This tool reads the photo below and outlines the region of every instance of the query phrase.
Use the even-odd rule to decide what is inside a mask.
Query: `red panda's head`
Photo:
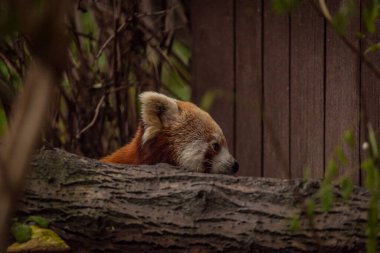
[[[166,157],[159,162],[166,162],[184,167],[192,171],[209,173],[232,174],[237,172],[239,166],[237,162],[229,152],[225,136],[217,123],[213,120],[209,114],[192,103],[177,100],[155,92],[145,92],[140,95],[140,99],[142,104],[142,124],[143,130],[141,141],[142,152],[145,152],[145,156]]]

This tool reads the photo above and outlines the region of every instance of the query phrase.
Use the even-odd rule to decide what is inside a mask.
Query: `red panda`
[[[131,142],[108,156],[101,159],[101,162],[129,164],[133,165],[146,164],[151,165],[159,163],[166,163],[185,168],[191,171],[208,173],[233,174],[237,172],[239,168],[238,163],[229,152],[225,136],[217,123],[213,120],[209,114],[190,102],[180,101],[155,92],[145,92],[140,95],[141,107],[141,121],[135,134]]]

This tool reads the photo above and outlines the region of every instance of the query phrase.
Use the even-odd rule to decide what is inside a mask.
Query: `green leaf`
[[[304,170],[303,176],[304,182],[308,182],[310,180],[311,176],[311,169],[308,167],[307,166]]]
[[[7,122],[7,118],[4,110],[1,106],[0,108],[0,137],[2,137],[5,133],[7,129],[8,125]]]
[[[361,165],[362,169],[366,172],[365,177],[365,187],[370,191],[374,188],[376,180],[375,181],[376,173],[377,169],[376,168],[373,159],[369,158],[364,161],[363,161]]]
[[[346,166],[347,164],[347,159],[345,154],[343,150],[339,145],[336,149],[336,153],[338,157],[339,160],[343,166]]]
[[[366,37],[364,33],[360,32],[356,32],[356,36],[360,39],[364,39]]]
[[[14,243],[8,247],[7,252],[72,252],[67,244],[52,230],[38,227],[38,226],[33,225],[29,227],[31,227],[32,233],[32,237],[29,241],[22,243]]]
[[[345,131],[344,135],[344,139],[346,143],[349,147],[354,148],[355,146],[355,140],[353,132],[350,130],[346,130],[348,131]]]
[[[363,12],[363,18],[366,29],[369,33],[375,33],[376,29],[376,20],[378,16],[379,10],[379,1],[377,0],[372,0],[368,5],[364,7]]]
[[[335,178],[338,173],[338,167],[334,161],[332,160],[330,160],[328,165],[327,167],[326,176],[325,174],[325,179],[328,183],[329,182]]]
[[[40,216],[29,216],[26,221],[28,222],[29,221],[33,222],[37,225],[42,228],[47,228],[49,224],[49,222],[44,218]]]
[[[344,34],[348,27],[350,22],[350,19],[354,16],[356,8],[356,5],[355,0],[349,0],[345,1],[342,1],[342,3],[336,15],[333,17],[332,24],[337,33],[341,35]]]
[[[300,228],[300,219],[299,215],[294,215],[296,216],[293,216],[290,222],[290,230],[293,232],[295,232],[299,230]]]
[[[172,50],[182,61],[184,63],[187,65],[189,64],[191,56],[191,52],[190,48],[183,43],[178,40],[173,40]]]
[[[379,194],[371,194],[368,210],[367,217],[366,231],[367,241],[367,252],[377,252],[376,248],[377,248],[378,227],[378,216],[379,210],[378,206],[379,198]]]
[[[353,186],[352,179],[351,181],[348,177],[344,177],[341,182],[340,184],[342,197],[345,202],[347,202],[350,198],[353,190]]]
[[[369,253],[376,253],[377,247],[377,242],[376,237],[372,238],[372,237],[367,239],[366,248],[366,252]]]
[[[326,184],[321,187],[319,195],[321,201],[321,205],[322,209],[324,212],[328,212],[331,210],[333,203],[334,198],[333,191],[331,184]]]
[[[104,71],[106,70],[105,65],[106,67],[106,59],[105,54],[101,54],[98,59],[97,61],[99,70],[103,72]]]
[[[380,49],[380,43],[376,43],[371,45],[365,50],[364,54],[368,54],[369,53],[374,52]]]
[[[272,7],[275,12],[281,14],[285,14],[291,12],[294,8],[298,6],[300,2],[300,0],[272,0]]]
[[[2,60],[0,60],[0,73],[4,78],[4,79],[8,80],[10,78],[11,72],[10,74],[8,67],[7,69],[7,64]]]
[[[365,160],[364,160],[361,165],[361,168],[366,171],[368,172],[369,171],[374,169],[375,167],[373,159],[369,158]]]
[[[96,30],[97,30],[95,25],[96,23],[94,18],[92,14],[92,12],[81,12],[80,14],[80,18],[82,23],[83,31],[84,33],[93,34],[94,34]]]
[[[177,65],[175,60],[170,57],[168,58],[172,60],[172,65],[170,65],[166,62],[163,63],[161,71],[161,80],[164,85],[173,93],[179,98],[182,100],[189,100],[191,96],[191,89],[189,85],[186,80],[183,79],[181,75],[179,75],[178,65]]]
[[[80,19],[82,23],[82,28],[84,29],[80,32],[91,35],[95,37],[96,37],[96,30],[97,30],[95,25],[96,23],[91,12],[82,12],[80,15]],[[82,41],[82,42],[87,53],[88,53],[92,54],[93,50],[93,42],[88,38],[84,38]]]
[[[30,240],[32,235],[32,230],[30,226],[18,222],[14,222],[11,228],[12,237],[13,236],[17,242],[21,243],[26,242]]]
[[[379,154],[378,145],[376,140],[376,136],[374,131],[371,125],[369,123],[368,128],[368,136],[371,149],[373,158],[377,160],[378,158],[379,160]]]
[[[200,104],[200,108],[201,108],[206,111],[208,111],[212,108],[211,107],[215,100],[219,95],[219,93],[215,90],[207,90],[203,95]]]
[[[308,218],[312,218],[314,215],[315,211],[315,207],[316,207],[315,203],[313,199],[308,198],[308,200],[307,198],[305,202],[306,208],[306,213]]]

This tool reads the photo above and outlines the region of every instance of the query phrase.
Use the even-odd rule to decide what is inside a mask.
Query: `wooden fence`
[[[278,15],[273,12],[270,0],[191,0],[191,8],[193,43],[193,55],[192,70],[195,102],[199,102],[204,92],[215,89],[222,90],[224,96],[214,103],[211,113],[224,130],[230,148],[240,162],[240,175],[291,178],[302,177],[305,168],[310,168],[312,177],[319,178],[323,176],[325,166],[334,155],[337,145],[343,143],[343,135],[346,130],[353,130],[356,142],[354,149],[344,148],[348,156],[348,166],[340,166],[339,174],[350,173],[357,184],[361,181],[361,174],[358,169],[366,154],[361,148],[361,143],[365,142],[367,120],[372,123],[377,133],[380,128],[380,82],[361,61],[359,57],[348,48],[307,0],[290,15]],[[367,46],[356,37],[356,32],[361,30],[360,16],[358,15],[352,20],[349,31],[355,31],[347,35],[349,40],[356,48],[363,49]],[[340,0],[327,1],[332,11],[339,7]],[[375,53],[368,56],[375,63],[379,63],[379,54]]]

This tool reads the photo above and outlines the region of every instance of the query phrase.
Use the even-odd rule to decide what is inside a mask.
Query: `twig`
[[[144,70],[140,65],[136,65],[137,68],[144,73],[145,76],[151,79],[155,80],[159,83],[160,87],[159,88],[164,90],[165,91],[171,96],[177,98],[179,98],[177,94],[172,90],[164,83],[160,80],[157,80],[154,74],[147,72],[145,68]]]
[[[112,93],[125,89],[129,88],[129,86],[123,86],[116,88],[106,91],[106,92],[101,98],[98,103],[96,108],[94,117],[93,118],[90,123],[76,134],[76,138],[79,139],[82,134],[94,125],[99,114],[101,105],[103,104],[104,100],[108,94]]]
[[[338,36],[346,45],[353,52],[360,57],[365,64],[366,64],[369,69],[371,69],[376,76],[380,81],[380,71],[364,54],[351,43],[347,37],[343,34],[338,34]],[[318,7],[316,3],[312,0],[311,3],[315,10],[323,16],[328,22],[327,22],[330,26],[334,28],[332,21],[332,17],[331,16],[324,0],[319,0],[320,6],[321,8]]]
[[[153,43],[149,40],[148,41],[149,45],[152,47],[169,66],[171,68],[184,80],[189,83],[189,79],[185,73],[180,69],[174,66],[169,57],[163,52],[161,48]],[[150,34],[153,37],[159,41],[161,40],[157,34],[143,23],[139,23],[139,27],[142,31],[142,32]]]
[[[76,138],[79,139],[81,135],[82,134],[94,125],[94,123],[95,123],[99,113],[101,105],[102,105],[105,98],[105,95],[103,95],[100,100],[96,108],[95,113],[95,114],[92,120],[87,126],[77,133]]]
[[[343,34],[338,33],[338,36],[350,50],[356,54],[361,60],[373,73],[380,81],[380,71],[364,54],[351,43],[347,37]],[[331,15],[325,2],[325,0],[319,0],[320,9],[316,3],[312,0],[311,3],[315,10],[319,13],[326,19],[328,24],[333,28],[334,28]],[[367,122],[368,120],[367,116],[368,108],[367,104],[366,99],[362,99],[362,109],[361,118],[362,116],[364,122]],[[364,89],[361,89],[361,96],[366,97]],[[351,174],[353,170],[348,170],[349,174]]]
[[[82,32],[77,31],[72,27],[67,25],[67,28],[75,35],[91,40],[91,41],[95,41],[95,39],[91,34],[87,34]]]
[[[135,17],[140,18],[151,16],[157,16],[167,14],[167,12],[180,6],[178,5],[173,5],[168,8],[164,10],[148,13],[137,13],[136,12]]]
[[[100,48],[97,54],[96,55],[96,59],[98,59],[104,50],[108,45],[115,37],[116,34],[118,34],[126,27],[127,23],[128,22],[124,22],[117,30],[117,32],[112,34],[103,44]]]
[[[332,21],[332,17],[324,0],[319,0],[320,10],[323,16],[331,23]]]
[[[9,70],[12,69],[14,70],[14,73],[16,73],[19,79],[22,79],[22,76],[21,69],[18,68],[14,62],[13,62],[1,52],[0,53],[0,57],[4,62],[8,70],[9,71],[7,72],[11,72]]]
[[[161,57],[170,67],[171,68],[182,78],[187,82],[189,82],[189,78],[186,75],[186,73],[183,73],[179,68],[175,67],[168,56],[163,52],[161,48],[157,46],[151,45],[152,47]]]

